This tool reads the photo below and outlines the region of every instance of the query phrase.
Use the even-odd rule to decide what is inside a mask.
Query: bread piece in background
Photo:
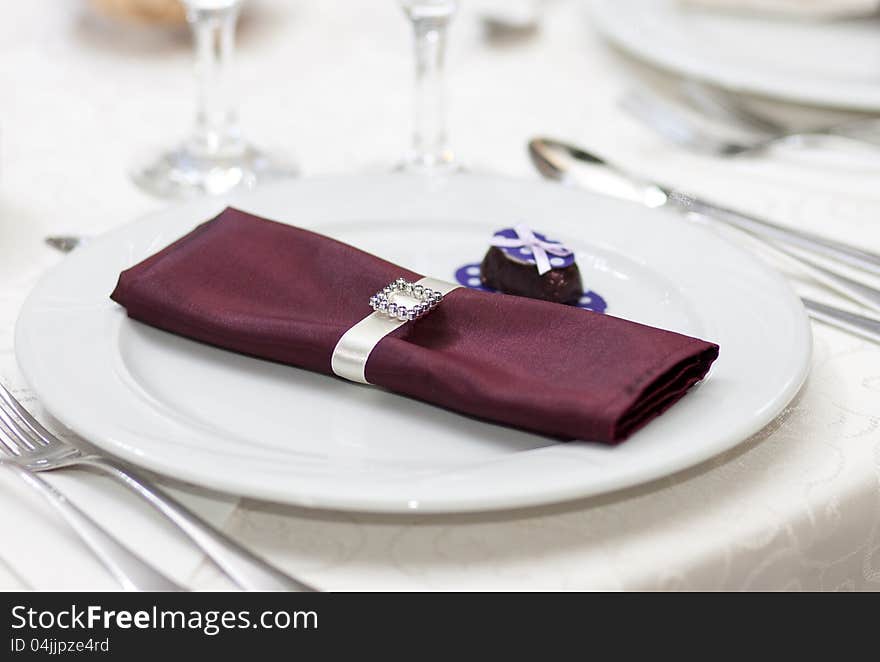
[[[186,22],[185,10],[180,0],[88,0],[97,12],[109,17],[144,24],[167,25],[180,25]]]

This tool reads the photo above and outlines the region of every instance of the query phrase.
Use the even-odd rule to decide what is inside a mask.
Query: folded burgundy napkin
[[[671,406],[705,375],[718,354],[718,346],[697,339],[565,305],[463,288],[450,292],[435,310],[385,336],[371,352],[364,372],[369,383],[461,413],[560,438],[617,443]],[[111,298],[126,308],[130,317],[160,329],[234,351],[332,375],[331,354],[345,331],[371,313],[368,298],[398,277],[414,281],[422,276],[325,236],[261,218],[230,208],[174,243],[121,274]]]

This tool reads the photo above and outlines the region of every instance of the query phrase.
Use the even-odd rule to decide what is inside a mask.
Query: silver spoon
[[[650,207],[659,207],[671,202],[670,197],[662,187],[633,178],[608,164],[598,156],[572,145],[544,138],[537,138],[529,142],[529,153],[535,166],[546,178],[558,181],[580,184],[593,191],[601,194],[641,203]],[[822,283],[849,298],[880,311],[880,291],[836,273],[774,244],[764,242],[763,245],[780,254],[788,260],[796,263]],[[860,315],[802,297],[806,310],[812,318],[880,343],[880,320]],[[735,223],[730,224],[754,238],[766,238]],[[583,165],[586,176],[581,177],[572,176],[580,170],[570,167],[577,162]],[[724,222],[730,222],[729,218],[710,216]],[[770,224],[781,231],[787,229]],[[685,205],[680,211],[690,211]]]
[[[577,183],[604,194],[636,201],[651,207],[669,206],[679,211],[697,213],[725,223],[763,239],[813,253],[862,270],[880,276],[880,255],[855,246],[777,224],[762,218],[719,205],[689,193],[646,180],[625,172],[595,154],[570,144],[546,138],[536,138],[529,142],[529,153],[534,164],[545,177],[558,180],[574,179]]]

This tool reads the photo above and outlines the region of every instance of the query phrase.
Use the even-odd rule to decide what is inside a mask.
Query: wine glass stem
[[[228,155],[232,156],[241,149],[242,143],[237,114],[232,102],[233,96],[230,89],[230,72],[234,49],[235,28],[240,6],[236,3],[225,7],[210,9],[189,8],[187,13],[188,21],[192,29],[195,46],[195,69],[198,89],[196,123],[191,140],[193,151],[206,156]]]
[[[444,71],[446,38],[450,16],[439,17],[413,17],[416,63],[414,117],[414,126],[412,140],[412,159],[417,165],[430,166],[451,162],[452,154],[447,145]]]

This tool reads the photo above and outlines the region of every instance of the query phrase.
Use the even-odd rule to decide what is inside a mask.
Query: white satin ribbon
[[[382,313],[373,312],[348,330],[338,341],[331,358],[331,368],[336,375],[354,382],[369,384],[365,377],[365,370],[368,359],[375,346],[387,335],[408,322],[399,320]],[[428,288],[439,291],[444,295],[462,286],[432,278],[426,277],[415,282]]]
[[[524,247],[531,250],[534,257],[539,274],[543,275],[552,269],[548,253],[561,257],[569,256],[573,252],[562,244],[557,242],[550,242],[539,239],[528,226],[521,224],[513,228],[517,235],[517,239],[497,235],[493,236],[491,242],[493,246],[507,248]]]

